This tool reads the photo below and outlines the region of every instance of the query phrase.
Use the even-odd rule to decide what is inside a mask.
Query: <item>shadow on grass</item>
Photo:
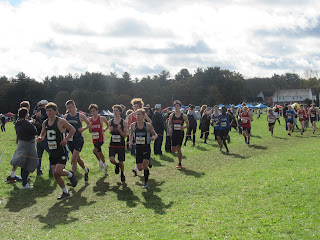
[[[98,196],[102,196],[106,195],[106,192],[109,191],[109,184],[108,182],[104,182],[107,177],[105,174],[104,176],[99,179],[96,183],[96,184],[93,188],[93,190],[96,194]]]
[[[87,198],[80,195],[82,194],[82,193],[88,185],[87,183],[85,186],[84,186],[76,192],[72,189],[71,197],[69,199],[61,200],[62,201],[57,200],[58,202],[53,205],[49,210],[47,215],[45,216],[39,215],[35,216],[39,221],[40,222],[46,224],[43,228],[45,229],[50,228],[54,228],[58,225],[63,225],[61,226],[68,224],[78,221],[79,219],[74,217],[70,214],[72,211],[79,210],[81,206],[86,206],[94,204],[96,201],[87,202]]]
[[[196,145],[195,148],[202,151],[208,151],[210,150],[206,148],[198,145]]]
[[[230,154],[223,153],[227,156],[230,156],[235,158],[246,159],[250,157],[247,156],[243,156],[239,154],[233,153],[228,153]]]
[[[125,201],[128,207],[136,207],[137,205],[136,201],[137,202],[140,202],[139,198],[135,195],[134,194],[132,190],[128,187],[126,183],[116,183],[118,184],[110,189],[110,190],[116,193],[117,195],[118,200],[123,201]]]
[[[202,172],[200,173],[189,169],[183,168],[178,170],[180,171],[186,175],[191,176],[193,176],[197,178],[203,177],[205,174],[206,173]]]
[[[251,137],[261,139],[262,137],[258,135],[251,135]]]
[[[289,140],[286,138],[280,137],[276,137],[274,136],[273,138],[284,140]]]
[[[159,159],[160,158],[162,160],[169,162],[174,162],[174,159],[171,157],[164,155],[160,155]]]
[[[154,193],[161,192],[161,190],[159,187],[165,182],[157,182],[153,179],[150,179],[149,182],[149,188],[146,189],[146,191],[142,193],[143,198],[144,196],[145,202],[142,204],[146,207],[144,208],[153,209],[156,214],[160,214],[161,215],[166,214],[166,209],[170,209],[173,204],[173,201],[172,201],[168,204],[163,203],[162,199]]]
[[[269,148],[262,146],[258,145],[254,145],[250,144],[249,146],[248,144],[248,147],[260,150],[266,150]]]
[[[151,156],[150,161],[153,167],[154,166],[164,166],[162,164],[153,157],[152,158]]]
[[[36,178],[36,180],[33,184],[33,188],[32,190],[26,189],[21,189],[21,182],[19,182],[15,183],[14,188],[10,193],[10,196],[5,208],[8,208],[10,212],[18,212],[25,208],[27,208],[37,203],[36,198],[39,198],[47,196],[52,193],[55,189],[57,184],[56,183],[54,179],[54,178],[43,179],[41,176]]]

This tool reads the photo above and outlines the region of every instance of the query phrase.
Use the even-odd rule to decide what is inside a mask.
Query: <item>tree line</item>
[[[210,106],[221,103],[225,104],[230,103],[237,104],[244,101],[255,101],[258,94],[262,91],[266,94],[272,95],[274,91],[282,89],[299,88],[311,88],[318,93],[320,92],[320,80],[314,76],[310,76],[306,79],[302,79],[298,74],[292,73],[288,73],[281,75],[274,74],[271,78],[257,78],[245,79],[242,74],[218,67],[209,67],[205,69],[198,68],[192,74],[186,69],[182,69],[172,77],[169,72],[165,70],[156,75],[132,79],[129,73],[125,72],[120,76],[115,73],[105,74],[98,72],[89,72],[79,75],[70,75],[72,74],[47,77],[40,82],[28,76],[22,72],[18,73],[15,77],[9,78],[5,76],[0,77],[0,112],[5,113],[10,111],[14,113],[19,107],[19,103],[23,100],[30,100],[31,106],[35,106],[39,100],[44,99],[55,102],[58,106],[60,112],[64,114],[65,110],[64,104],[69,98],[76,102],[78,108],[86,112],[88,107],[92,102],[98,104],[100,109],[110,109],[116,103],[124,104],[128,108],[130,108],[130,100],[135,97],[141,97],[145,103],[152,105],[159,103],[163,106],[172,106],[173,100],[178,99],[185,105],[192,104],[199,105],[206,104]]]

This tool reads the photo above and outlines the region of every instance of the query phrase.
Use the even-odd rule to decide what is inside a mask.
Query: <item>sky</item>
[[[88,72],[101,72],[105,74],[112,72],[121,75],[127,71],[132,78],[158,74],[163,70],[169,71],[172,78],[182,69],[187,68],[192,74],[197,68],[218,67],[241,73],[245,78],[256,77],[271,77],[274,73],[281,74],[288,72],[298,73],[303,78],[306,70],[320,70],[320,1],[300,0],[181,0],[76,0],[0,0],[0,76],[14,77],[20,71],[39,81],[43,80],[46,76],[76,74]]]

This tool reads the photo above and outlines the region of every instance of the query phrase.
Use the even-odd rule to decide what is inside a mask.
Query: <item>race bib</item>
[[[217,127],[219,126],[215,120],[214,123],[214,125],[212,126]]]
[[[227,127],[227,123],[225,122],[221,122],[221,127]]]
[[[68,141],[73,141],[73,135],[71,138],[70,137]]]
[[[290,119],[293,117],[290,115],[287,116],[289,120]]]
[[[247,119],[242,119],[242,121],[243,123],[247,123]]]
[[[119,135],[112,135],[112,142],[120,143],[121,141],[121,136]]]
[[[99,139],[99,132],[92,132],[92,138],[95,139]]]
[[[174,124],[174,130],[181,130],[181,124]]]
[[[273,118],[268,118],[268,122],[270,123],[274,123],[275,122]]]
[[[311,114],[311,117],[314,118],[315,116],[315,114]]]
[[[55,141],[48,141],[48,146],[49,150],[53,150],[57,149],[57,142]]]
[[[136,137],[136,144],[142,145],[140,144],[145,144],[145,137]]]

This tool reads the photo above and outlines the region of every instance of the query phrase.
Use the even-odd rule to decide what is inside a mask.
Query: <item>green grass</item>
[[[71,187],[72,198],[65,201],[55,200],[61,191],[53,179],[48,177],[48,155],[44,154],[43,161],[44,176],[38,177],[33,172],[31,179],[34,185],[34,190],[20,190],[20,184],[0,183],[0,239],[116,239],[282,239],[320,239],[320,230],[319,159],[320,130],[313,136],[310,127],[302,137],[297,131],[290,138],[285,131],[285,126],[280,127],[276,123],[274,137],[270,136],[264,114],[262,118],[253,122],[251,146],[244,145],[242,136],[231,131],[230,155],[220,153],[211,133],[209,142],[206,146],[198,136],[196,147],[192,147],[190,140],[187,147],[183,147],[183,164],[185,168],[181,171],[176,169],[177,156],[166,153],[162,156],[152,156],[153,167],[151,170],[149,190],[141,189],[143,173],[136,177],[131,173],[135,160],[129,153],[126,155],[125,172],[127,179],[126,184],[120,183],[120,176],[114,174],[114,167],[109,164],[109,176],[105,177],[103,173],[98,171],[98,161],[93,158],[91,136],[86,132],[85,137],[86,141],[81,155],[90,169],[88,185],[84,183],[82,170],[78,169],[79,184],[73,191]],[[0,165],[0,173],[3,180],[10,172],[10,159],[15,149],[15,134],[12,124],[7,124],[7,133],[0,133],[0,150],[6,149],[3,161]],[[105,143],[103,149],[106,156],[108,143]],[[111,136],[107,134],[107,142]],[[70,169],[69,162],[66,168]]]

